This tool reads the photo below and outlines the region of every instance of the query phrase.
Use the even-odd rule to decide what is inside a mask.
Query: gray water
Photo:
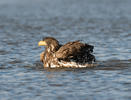
[[[131,0],[1,0],[0,3],[0,100],[131,100]],[[84,42],[91,44],[95,46],[94,53],[98,64],[95,68],[79,69],[64,69],[44,70],[39,60],[39,55],[44,49],[44,47],[38,47],[37,43],[45,36],[52,36],[59,40],[63,44],[70,41],[77,40],[81,40]]]

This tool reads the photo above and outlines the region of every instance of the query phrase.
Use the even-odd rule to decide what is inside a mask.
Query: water
[[[62,0],[1,0],[0,3],[0,100],[44,100],[42,99],[49,100],[88,100],[131,100],[131,33],[131,1],[129,0]],[[87,69],[64,69],[44,70],[39,60],[39,54],[45,49],[37,46],[38,41],[39,41],[46,36],[52,36],[58,39],[61,43],[65,43],[69,41],[77,40],[81,40],[95,46],[94,54],[99,65],[95,68]]]

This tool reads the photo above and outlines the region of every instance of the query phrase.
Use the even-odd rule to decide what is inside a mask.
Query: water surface
[[[101,100],[99,99],[108,100],[131,100],[131,33],[131,0],[109,0],[111,1],[103,0],[39,0],[4,0],[0,2],[0,100],[43,100],[43,99],[50,100],[73,100]],[[41,37],[52,36],[59,40],[63,44],[69,41],[78,40],[91,44],[95,46],[94,54],[99,65],[95,68],[87,69],[64,69],[44,70],[39,60],[39,54],[45,49],[37,46],[37,43],[43,38]]]

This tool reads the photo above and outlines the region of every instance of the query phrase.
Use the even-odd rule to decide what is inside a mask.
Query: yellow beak
[[[44,41],[40,41],[38,44],[38,46],[46,46],[48,44]]]

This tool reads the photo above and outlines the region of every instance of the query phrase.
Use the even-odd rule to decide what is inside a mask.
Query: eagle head
[[[42,41],[39,41],[38,45],[41,46],[45,46],[46,47],[46,51],[47,50],[50,52],[55,52],[60,48],[59,41],[58,42],[55,38],[51,37],[45,37],[45,39],[44,37]]]

